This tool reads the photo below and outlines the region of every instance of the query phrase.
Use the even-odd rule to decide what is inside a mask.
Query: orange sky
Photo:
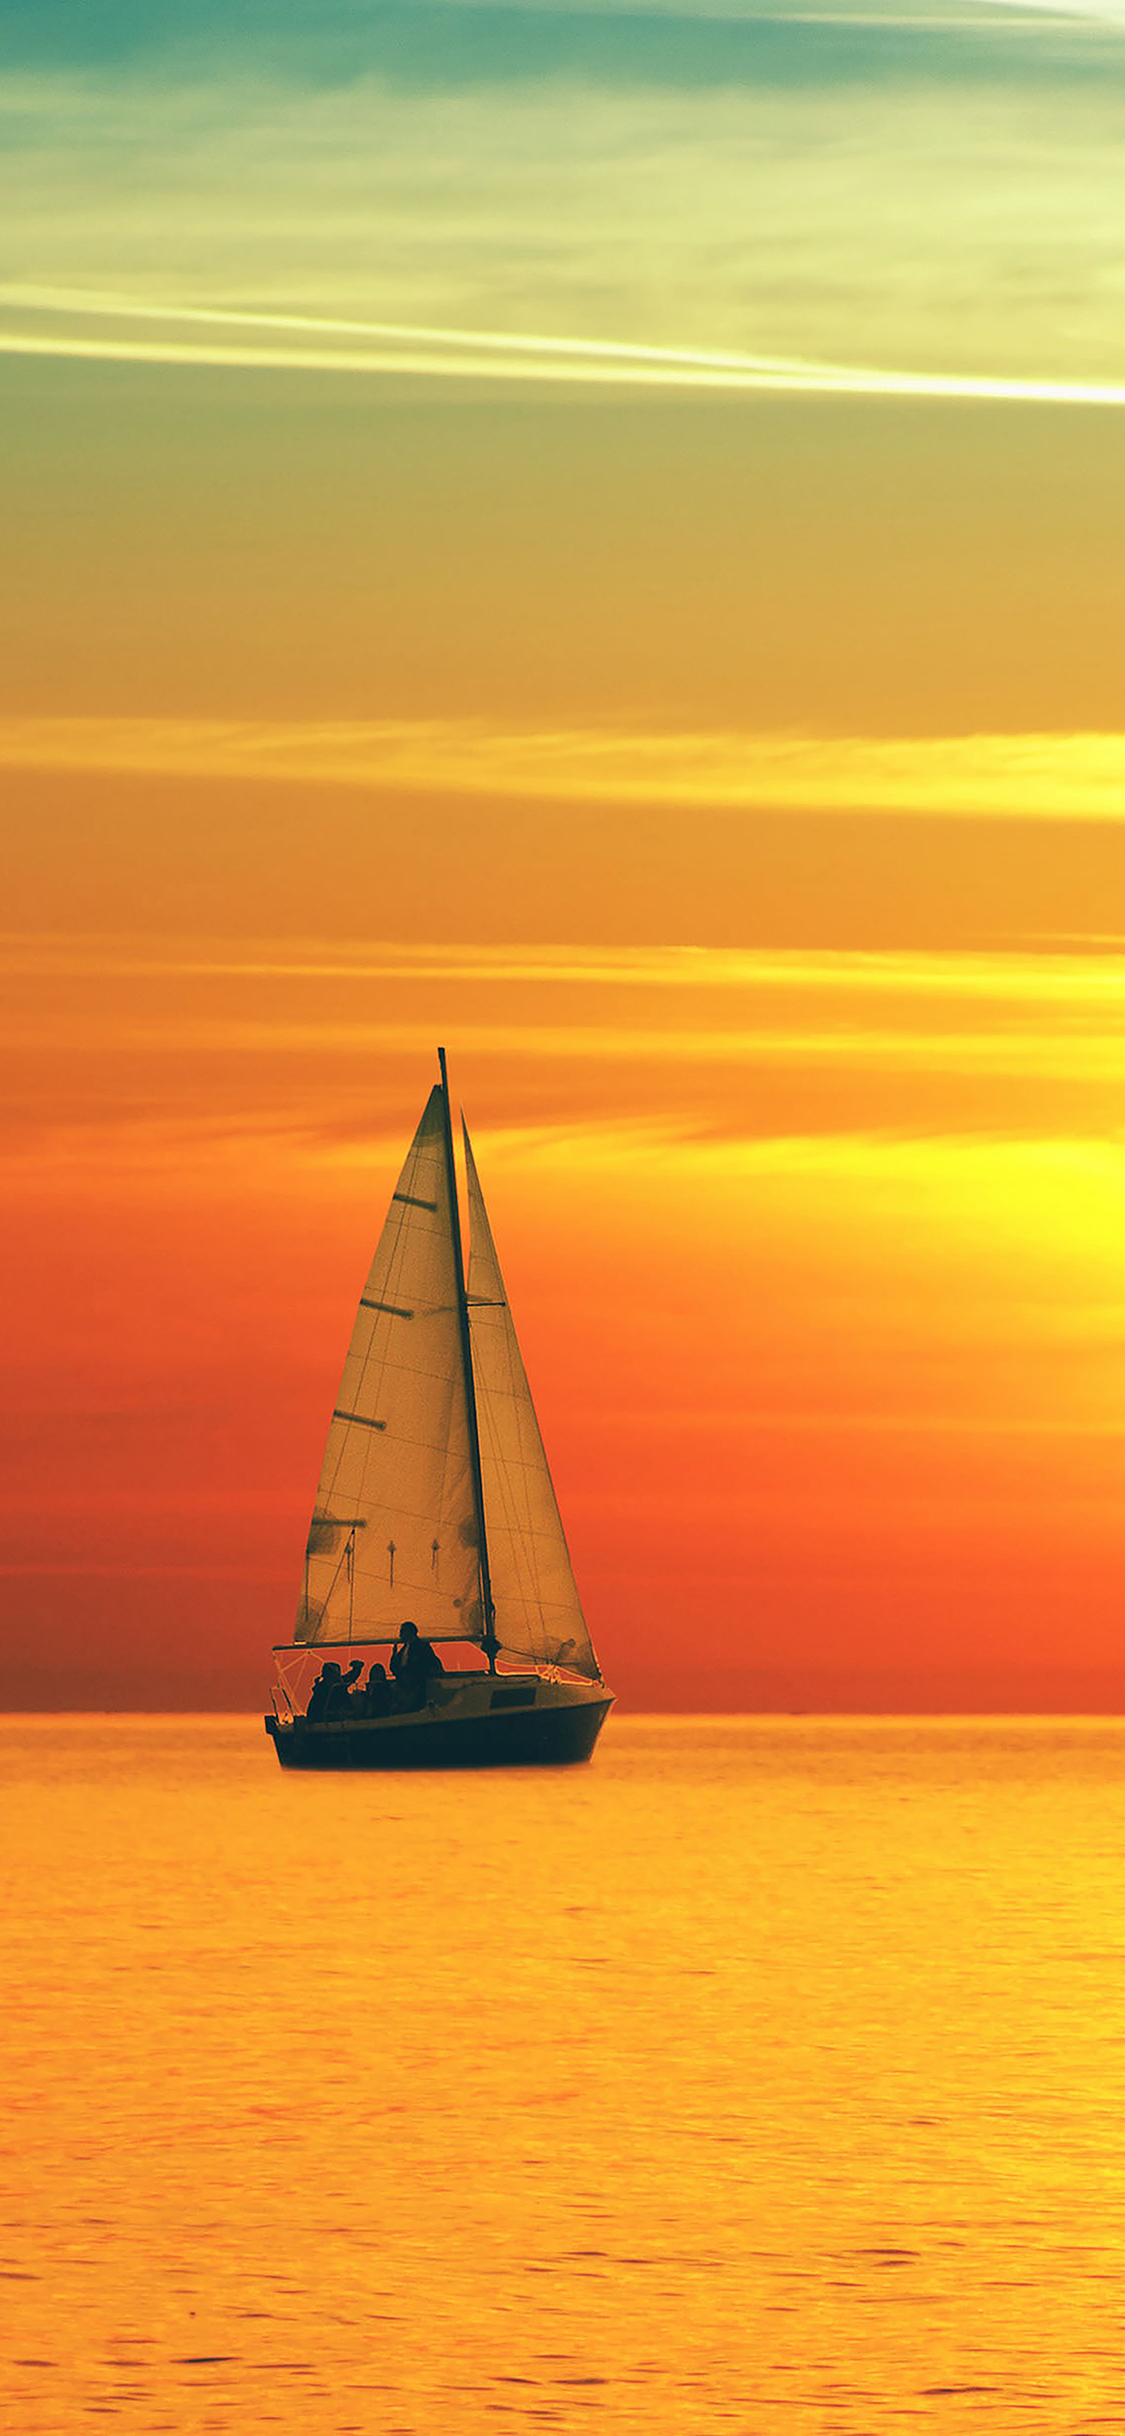
[[[8,1068],[3,1227],[14,1314],[1,1358],[7,1445],[0,1554],[10,1706],[257,1706],[292,1618],[308,1510],[356,1293],[443,1040],[468,1114],[593,1631],[611,1683],[635,1706],[1104,1708],[1123,1701],[1125,725],[1121,696],[1123,358],[1103,247],[1118,32],[1039,25],[971,39],[940,11],[833,30],[778,8],[734,30],[684,7],[657,51],[647,16],[531,11],[511,72],[483,10],[445,11],[449,84],[395,52],[389,22],[318,32],[285,0],[296,48],[237,52],[204,7],[189,78],[159,6],[139,50],[35,51],[15,72],[29,204],[24,258],[0,267],[0,703]],[[703,349],[739,351],[741,391],[693,390]]]
[[[6,1584],[17,1626],[11,1697],[31,1701],[237,1702],[254,1698],[268,1641],[286,1633],[320,1443],[359,1282],[430,1067],[432,1036],[443,1029],[466,1097],[593,1627],[611,1678],[635,1701],[808,1706],[1115,1699],[1123,1533],[1119,1502],[1122,1159],[1104,1126],[1120,1087],[1116,973],[1101,957],[795,950],[664,952],[495,952],[137,935],[12,951],[18,1107],[6,1232],[19,1297],[6,1362],[15,1423],[6,1496]]]

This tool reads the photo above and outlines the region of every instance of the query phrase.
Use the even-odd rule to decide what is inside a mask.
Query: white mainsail
[[[459,1280],[445,1143],[445,1100],[435,1085],[404,1165],[360,1302],[331,1426],[308,1541],[305,1577],[295,1636],[302,1644],[393,1639],[408,1617],[428,1639],[482,1639],[480,1564],[459,1311]]]
[[[496,1642],[502,1651],[544,1664],[555,1664],[600,1683],[601,1676],[581,1607],[555,1493],[495,1249],[468,1133],[463,1127],[471,1237],[467,1284],[486,1529]]]

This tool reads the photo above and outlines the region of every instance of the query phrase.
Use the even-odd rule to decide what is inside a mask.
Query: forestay
[[[487,1537],[496,1639],[501,1650],[544,1664],[556,1664],[599,1683],[601,1676],[581,1607],[555,1493],[498,1262],[466,1127],[464,1135],[471,1234],[468,1294]]]
[[[474,1507],[442,1091],[434,1087],[403,1168],[360,1302],[331,1426],[308,1542],[305,1583],[295,1632],[299,1643],[392,1639],[408,1617],[428,1639],[482,1638],[478,1536]]]

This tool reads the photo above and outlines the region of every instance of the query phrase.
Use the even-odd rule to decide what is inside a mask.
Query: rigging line
[[[320,1605],[321,1617],[326,1613],[340,1577],[341,1568],[345,1565],[349,1549],[353,1544],[353,1538],[350,1534],[337,1561],[328,1590]]]

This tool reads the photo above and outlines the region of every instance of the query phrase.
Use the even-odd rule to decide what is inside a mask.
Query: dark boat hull
[[[302,1717],[286,1723],[269,1714],[263,1719],[282,1767],[336,1771],[470,1768],[574,1765],[588,1760],[613,1699],[607,1697],[578,1703],[464,1717],[405,1718],[373,1724],[308,1725]]]

